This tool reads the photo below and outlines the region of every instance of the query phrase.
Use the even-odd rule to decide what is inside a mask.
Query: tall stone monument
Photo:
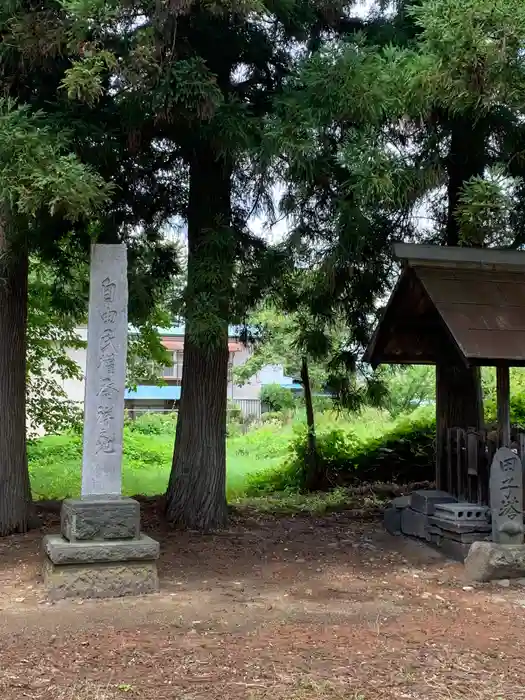
[[[61,535],[49,535],[44,538],[44,579],[51,598],[84,597],[109,597],[150,593],[158,590],[156,560],[159,554],[159,543],[140,533],[140,505],[135,499],[121,497],[121,479],[128,321],[127,252],[124,244],[92,245],[91,262],[85,400],[81,498],[64,500],[61,514]]]

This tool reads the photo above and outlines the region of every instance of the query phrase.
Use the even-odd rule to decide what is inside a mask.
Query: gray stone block
[[[487,506],[483,506],[478,504],[466,503],[435,504],[434,515],[444,520],[460,522],[488,522],[490,517],[490,510]]]
[[[504,544],[492,542],[475,542],[471,546],[465,562],[465,571],[468,579],[475,581],[484,581],[521,578],[525,577],[525,544]]]
[[[471,547],[471,544],[458,542],[448,538],[443,538],[437,546],[437,547],[446,557],[455,561],[463,562],[467,556]]]
[[[403,495],[395,498],[390,502],[389,506],[398,509],[403,509],[410,506],[411,495]]]
[[[389,533],[393,535],[397,535],[401,534],[401,520],[402,510],[398,508],[390,506],[391,507],[386,508],[384,514],[383,519],[383,523],[385,528]]]
[[[83,541],[69,542],[59,535],[48,535],[44,537],[43,544],[44,551],[53,564],[73,564],[156,560],[159,555],[159,543],[142,533],[137,539],[127,540]]]
[[[158,592],[159,586],[156,562],[129,562],[118,564],[55,565],[47,558],[44,564],[44,581],[50,600],[59,600],[69,598],[108,598],[132,595],[143,595]]]
[[[138,538],[140,534],[140,505],[136,500],[129,498],[90,497],[85,499],[68,499],[63,502],[61,513],[61,532],[63,537],[71,542],[78,541],[93,541],[116,540]]]
[[[444,530],[431,524],[430,523],[429,528],[432,537],[432,541],[438,544],[444,539],[448,539],[465,544],[469,545],[477,541],[485,541],[490,538],[490,532],[479,532],[475,531],[465,532],[456,532],[448,530]]]
[[[418,489],[411,493],[410,506],[415,511],[429,515],[433,514],[435,509],[435,504],[450,503],[457,503],[457,498],[446,492],[440,490],[430,489]]]
[[[462,534],[477,533],[482,534],[491,532],[491,525],[486,521],[468,521],[464,520],[456,521],[448,520],[440,517],[436,516],[429,516],[429,525],[448,532],[449,533]]]
[[[423,539],[428,541],[430,539],[428,529],[428,520],[427,515],[413,510],[410,508],[406,508],[401,511],[401,530],[403,534]]]

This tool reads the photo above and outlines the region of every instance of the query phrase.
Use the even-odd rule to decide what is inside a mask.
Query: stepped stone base
[[[97,542],[69,542],[59,535],[48,535],[44,537],[43,545],[44,551],[53,564],[57,565],[64,564],[100,563],[108,562],[139,561],[157,560],[159,554],[159,543],[142,533],[138,538],[130,540],[116,540]]]
[[[94,497],[85,499],[64,501],[61,516],[61,535],[49,535],[44,538],[43,547],[45,556],[44,569],[44,580],[50,599],[55,600],[77,597],[88,598],[103,598],[154,593],[159,590],[156,560],[159,555],[159,544],[149,537],[140,533],[140,506],[137,501],[127,498],[110,498]]]
[[[76,565],[55,565],[48,558],[44,564],[44,580],[50,600],[58,600],[70,598],[107,598],[133,595],[134,596],[159,592],[159,586],[156,561],[136,562],[123,562],[119,564],[103,563],[96,563]]]

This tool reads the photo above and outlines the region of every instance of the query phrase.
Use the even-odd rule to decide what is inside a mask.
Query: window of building
[[[169,364],[161,368],[161,374],[163,377],[170,378],[174,377],[174,353],[170,352],[168,354],[171,359],[171,364]]]
[[[177,379],[182,379],[183,357],[183,350],[178,350],[173,353],[174,359],[174,372],[173,376]]]

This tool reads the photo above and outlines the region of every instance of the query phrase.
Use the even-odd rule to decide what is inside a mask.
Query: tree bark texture
[[[28,531],[32,508],[32,504],[27,459],[26,436],[26,346],[28,267],[28,255],[24,246],[18,243],[15,249],[10,247],[5,230],[0,227],[0,536]]]
[[[481,428],[483,424],[483,403],[479,368],[469,368],[458,359],[458,363],[451,365],[441,365],[436,368],[436,430],[437,438],[436,461],[436,480],[439,485],[444,485],[446,476],[446,439],[447,429],[453,427],[470,428]],[[473,177],[483,175],[486,163],[486,125],[474,115],[463,115],[450,119],[451,137],[446,165],[448,181],[447,188],[448,203],[445,238],[446,246],[457,246],[461,243],[460,236],[460,224],[457,214],[464,185]]]
[[[303,385],[305,401],[307,424],[307,452],[306,456],[307,460],[307,476],[305,485],[307,490],[312,491],[322,488],[324,480],[324,475],[321,471],[319,458],[317,448],[314,413],[308,364],[307,358],[303,356],[301,366],[301,381]]]
[[[195,152],[190,165],[190,188],[188,214],[188,273],[182,390],[172,468],[167,493],[167,519],[175,525],[206,531],[223,527],[227,521],[226,484],[226,429],[228,358],[228,323],[234,265],[234,239],[231,227],[231,170],[228,164],[209,147],[201,144]]]

